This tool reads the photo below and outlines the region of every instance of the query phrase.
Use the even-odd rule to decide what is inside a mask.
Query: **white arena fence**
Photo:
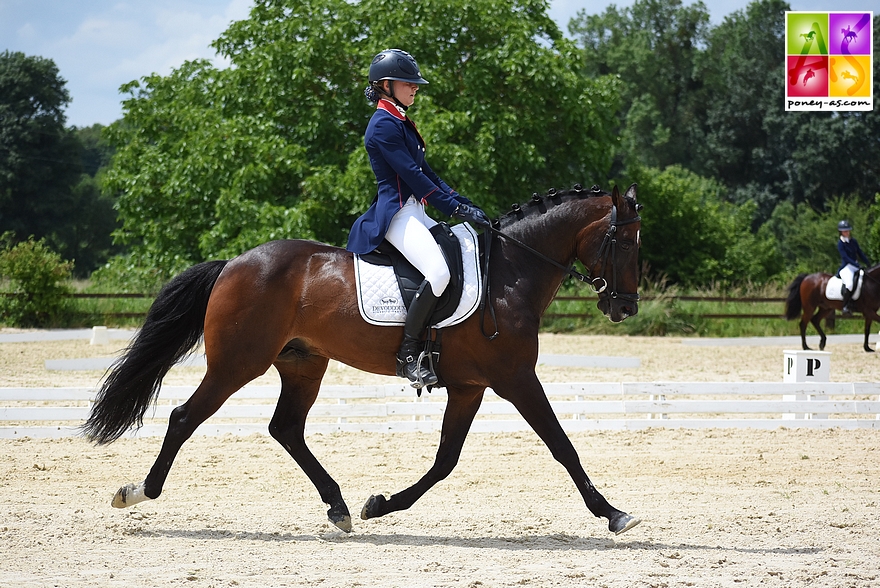
[[[598,430],[633,430],[654,427],[683,428],[729,428],[828,427],[880,429],[880,383],[684,382],[622,383],[604,382],[596,383],[556,383],[543,386],[565,431]],[[447,398],[445,389],[416,396],[414,389],[403,384],[371,386],[324,386],[309,414],[306,434],[359,431],[383,432],[436,431],[440,428]],[[0,438],[36,438],[77,436],[77,427],[86,420],[96,389],[95,388],[0,388]],[[198,428],[196,434],[208,435],[266,433],[281,388],[274,386],[248,386],[235,393],[218,412]],[[522,431],[531,429],[512,405],[488,390],[471,431],[480,432]],[[170,412],[193,393],[195,386],[162,386],[156,406],[145,414],[145,425],[131,436],[163,436]]]

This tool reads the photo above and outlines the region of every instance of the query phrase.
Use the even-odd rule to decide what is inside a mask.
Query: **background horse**
[[[815,273],[813,274],[799,274],[789,288],[785,310],[786,319],[792,320],[801,315],[800,328],[803,350],[809,350],[806,341],[806,328],[808,322],[812,323],[820,335],[819,349],[824,350],[827,338],[819,323],[835,310],[843,310],[843,300],[829,300],[825,294],[827,283],[833,276],[827,273]],[[872,321],[880,321],[877,311],[880,306],[880,264],[866,271],[862,279],[861,293],[858,300],[851,300],[851,307],[863,314],[865,320],[864,335],[864,351],[873,352],[869,345],[869,338]]]
[[[371,373],[395,375],[395,355],[402,338],[402,328],[373,326],[361,319],[356,298],[352,252],[300,239],[265,243],[231,260],[206,262],[191,267],[168,283],[155,300],[141,329],[105,378],[82,432],[97,444],[112,442],[133,426],[141,426],[146,409],[155,401],[164,374],[196,346],[203,335],[207,367],[204,378],[188,401],[173,410],[159,456],[143,482],[122,487],[112,501],[119,508],[158,497],[180,447],[234,392],[275,365],[281,377],[281,393],[268,429],[310,479],[327,505],[329,520],[343,531],[351,531],[350,515],[337,483],[308,449],[304,434],[306,417],[315,400],[330,358]],[[364,520],[411,507],[427,490],[452,473],[487,386],[512,403],[569,473],[593,516],[608,518],[608,530],[620,534],[641,521],[611,506],[591,483],[551,407],[536,374],[539,322],[576,258],[584,264],[599,295],[598,308],[615,323],[637,313],[638,260],[640,220],[634,184],[621,196],[616,187],[611,194],[577,185],[573,190],[538,196],[496,221],[496,229],[504,232],[491,247],[489,268],[490,298],[499,335],[491,339],[483,334],[479,312],[457,325],[443,329],[443,351],[436,368],[448,395],[435,462],[426,474],[412,486],[390,497],[371,496],[360,513]]]

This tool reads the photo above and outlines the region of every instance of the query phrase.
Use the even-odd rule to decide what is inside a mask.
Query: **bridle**
[[[568,276],[572,277],[580,282],[589,284],[600,300],[607,298],[638,302],[640,298],[637,292],[619,292],[617,288],[617,231],[618,227],[641,221],[640,215],[622,221],[618,220],[617,206],[612,204],[609,225],[592,265],[588,267],[586,275],[576,271],[574,262],[568,266],[561,264],[530,246],[492,226],[483,233],[485,254],[483,271],[482,298],[480,305],[481,315],[480,325],[482,334],[491,341],[499,335],[495,313],[490,300],[489,283],[489,259],[493,234],[511,242],[542,260],[562,270]],[[487,303],[494,324],[495,334],[487,335],[484,328],[485,311]],[[601,263],[603,273],[607,272],[609,257],[611,269],[611,290],[606,279],[601,276],[593,277],[596,266]],[[636,211],[640,210],[641,205],[637,204]]]

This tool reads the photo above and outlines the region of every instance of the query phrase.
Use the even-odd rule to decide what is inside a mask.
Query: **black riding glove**
[[[479,208],[473,205],[461,203],[457,207],[453,212],[452,217],[467,221],[478,226],[489,227],[491,226],[491,222],[487,215]]]

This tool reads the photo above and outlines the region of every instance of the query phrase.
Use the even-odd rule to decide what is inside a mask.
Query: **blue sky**
[[[121,96],[118,91],[120,85],[154,72],[166,74],[190,58],[210,58],[220,65],[209,45],[232,21],[247,18],[251,0],[0,0],[0,51],[9,50],[50,58],[56,63],[73,99],[67,110],[68,125],[87,126],[95,123],[108,124],[121,116]],[[612,3],[620,7],[631,5],[633,0],[550,0],[550,15],[566,32],[568,23],[581,9],[590,14],[600,13]],[[788,0],[793,10],[845,10],[874,11],[876,18],[880,18],[880,0]],[[705,0],[714,23],[720,23],[725,16],[746,6],[750,0]]]

